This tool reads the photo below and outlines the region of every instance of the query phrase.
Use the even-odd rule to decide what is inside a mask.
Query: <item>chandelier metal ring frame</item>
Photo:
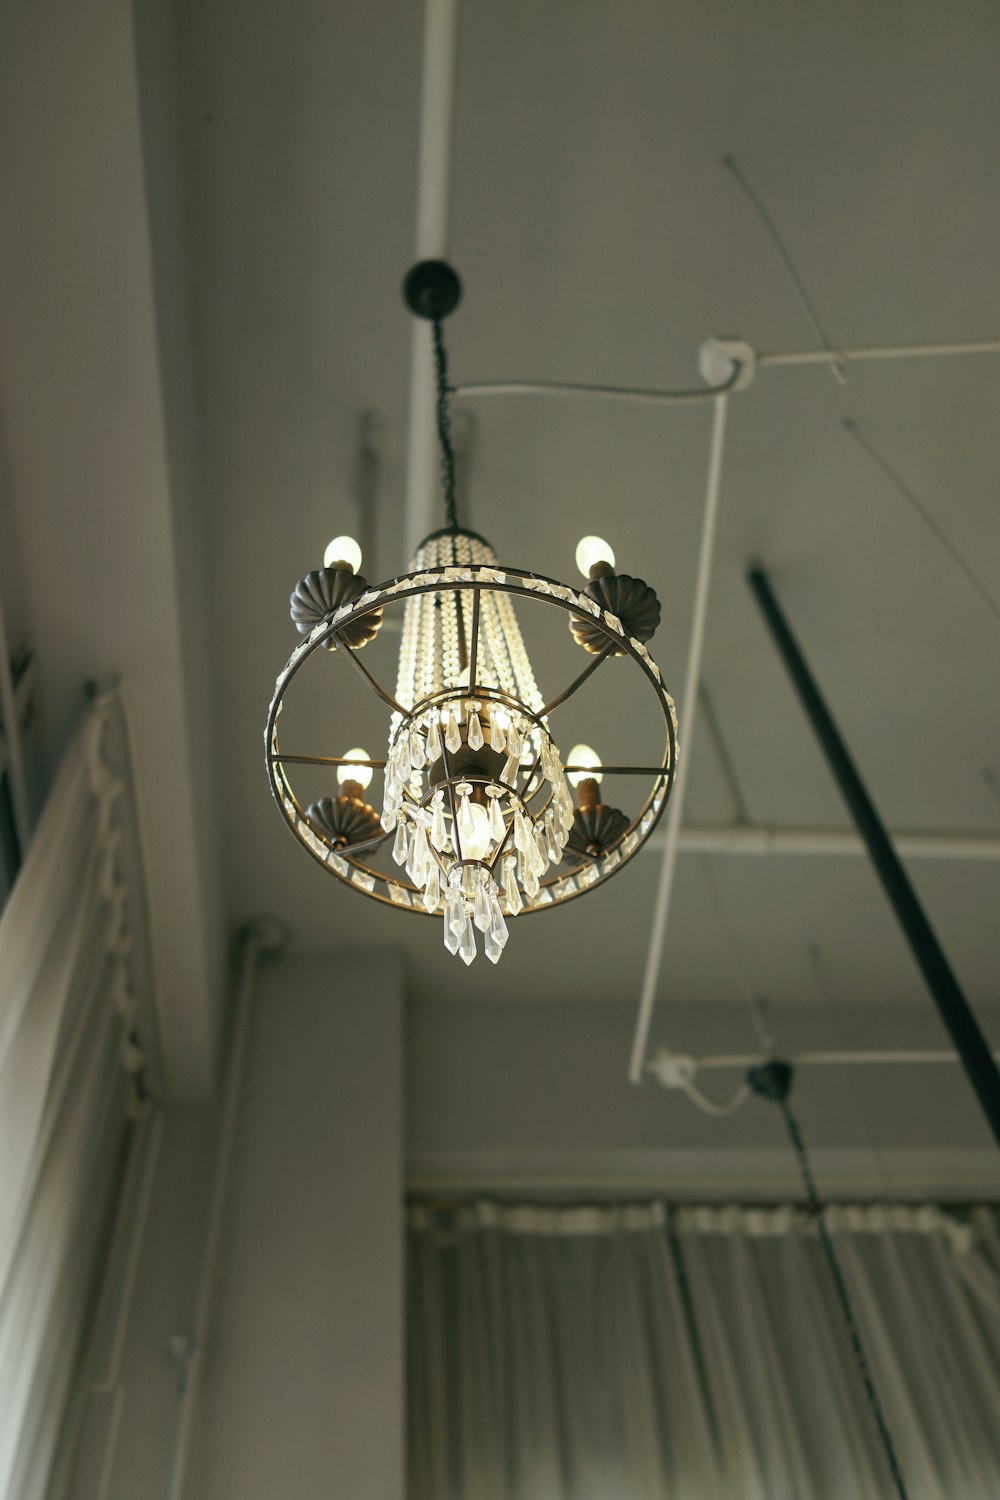
[[[394,908],[440,918],[445,911],[443,899],[428,911],[420,886],[400,875],[387,874],[363,859],[388,842],[393,832],[380,825],[377,834],[352,843],[332,838],[315,817],[311,818],[295,793],[287,768],[295,763],[334,768],[352,764],[383,771],[388,763],[281,751],[277,725],[291,682],[309,657],[332,644],[360,670],[372,691],[392,709],[404,728],[430,709],[446,711],[450,702],[473,698],[516,709],[548,740],[547,715],[567,700],[612,652],[634,660],[662,712],[665,731],[664,750],[659,766],[602,766],[603,775],[651,776],[652,785],[641,807],[597,855],[577,853],[578,862],[565,869],[566,857],[540,885],[534,897],[524,895],[521,912],[545,910],[585,893],[614,875],[649,839],[668,800],[677,767],[677,716],[672,698],[662,685],[659,669],[643,643],[627,633],[618,617],[598,606],[592,597],[551,579],[515,568],[466,565],[405,574],[340,606],[301,640],[278,676],[265,730],[268,775],[272,793],[286,823],[308,853],[342,882]],[[565,690],[549,700],[536,715],[498,688],[476,685],[448,688],[406,709],[384,690],[341,636],[346,628],[394,603],[432,592],[439,595],[473,593],[473,619],[478,620],[480,595],[494,593],[537,599],[575,616],[586,614],[595,628],[607,637],[607,644]],[[489,777],[489,781],[526,808],[531,802],[536,819],[547,803],[538,801],[547,783],[538,773],[540,755],[529,768],[522,788]],[[445,773],[422,798],[412,799],[413,808],[426,808],[432,794],[445,790],[455,811],[455,793],[466,781],[483,779],[450,770],[445,752]],[[488,865],[496,868],[514,829],[513,815],[503,840]],[[469,658],[475,662],[478,632],[474,626]],[[562,771],[590,774],[590,768],[570,766]]]

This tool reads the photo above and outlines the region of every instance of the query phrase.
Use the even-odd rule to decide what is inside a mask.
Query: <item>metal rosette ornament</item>
[[[605,606],[616,595],[609,578],[583,592],[532,573],[500,566],[492,548],[476,534],[452,526],[424,541],[409,573],[377,588],[363,580],[316,580],[292,597],[293,617],[303,636],[278,678],[265,733],[268,776],[278,807],[298,841],[325,869],[361,893],[408,911],[442,920],[445,948],[471,964],[480,947],[495,964],[508,941],[508,923],[521,914],[548,909],[592,890],[618,872],[647,841],[667,802],[677,764],[677,720],[672,700],[645,645],[652,605],[629,586],[617,594],[640,605],[634,624]],[[605,768],[628,779],[630,805],[635,806],[634,787],[646,782],[645,793],[632,815],[599,804],[586,781],[578,807],[566,774],[588,768],[565,766],[550,725],[559,708],[607,660],[631,661],[663,719],[663,747],[656,764]],[[278,730],[281,711],[306,660],[335,648],[324,660],[326,670],[338,670],[349,657],[390,710],[385,761],[282,751]],[[538,601],[564,613],[586,664],[576,678],[546,701],[536,683],[514,611],[517,599]],[[351,799],[299,797],[292,781],[304,764],[330,777],[357,764],[383,776],[381,807],[360,802],[361,787],[347,781]],[[396,691],[391,695],[357,657],[373,638],[391,605],[404,607]]]

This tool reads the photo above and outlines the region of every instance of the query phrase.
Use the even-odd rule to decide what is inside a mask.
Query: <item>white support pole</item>
[[[667,831],[629,1069],[630,1082],[641,1084],[649,1030],[662,958],[679,843],[688,768],[691,761],[718,510],[728,399],[726,394],[715,398],[705,499],[687,666],[682,701],[682,746],[667,812]]]
[[[275,950],[267,946],[264,920],[249,925],[244,931],[233,1030],[224,1095],[192,1332],[189,1336],[179,1336],[174,1342],[181,1374],[179,1407],[172,1452],[166,1500],[183,1500],[187,1492],[188,1470],[196,1417],[201,1392],[224,1223],[232,1167],[247,1052],[252,1019],[256,972],[260,953]]]
[[[810,1066],[914,1066],[957,1064],[959,1060],[957,1052],[942,1049],[930,1050],[836,1050],[781,1054],[781,1058],[797,1067]],[[727,1054],[693,1058],[697,1074],[703,1071],[734,1069],[745,1071],[767,1060],[763,1053],[751,1054]],[[665,1063],[672,1061],[674,1054],[664,1053],[655,1054],[646,1065],[646,1071],[660,1078]],[[1000,1062],[1000,1049],[992,1054]],[[666,1087],[674,1087],[674,1083],[666,1083]]]
[[[459,0],[426,0],[425,11],[418,159],[416,244],[416,260],[446,258]],[[439,484],[439,457],[437,452],[431,327],[425,320],[414,317],[412,331],[405,509],[406,566],[422,540],[433,529]]]

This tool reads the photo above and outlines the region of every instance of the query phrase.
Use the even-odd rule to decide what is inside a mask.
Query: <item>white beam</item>
[[[784,856],[807,857],[865,857],[867,849],[855,831],[806,827],[786,828],[763,825],[732,824],[684,827],[679,833],[678,852],[741,857]],[[1000,836],[961,832],[902,832],[891,836],[894,845],[900,856],[922,859],[989,861],[1000,860]],[[646,850],[664,852],[667,835],[657,833],[647,842]]]
[[[446,259],[448,229],[454,80],[458,24],[458,0],[426,0],[417,186],[416,259]],[[435,422],[435,391],[430,324],[414,317],[412,329],[405,507],[406,565],[424,537],[436,528],[435,514],[439,488],[439,466]]]

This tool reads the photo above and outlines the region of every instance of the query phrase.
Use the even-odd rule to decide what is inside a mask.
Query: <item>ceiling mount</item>
[[[429,321],[437,321],[449,316],[460,304],[462,293],[462,283],[457,273],[447,262],[440,260],[423,260],[415,264],[407,274],[403,284],[403,292],[405,303],[414,315]]]

